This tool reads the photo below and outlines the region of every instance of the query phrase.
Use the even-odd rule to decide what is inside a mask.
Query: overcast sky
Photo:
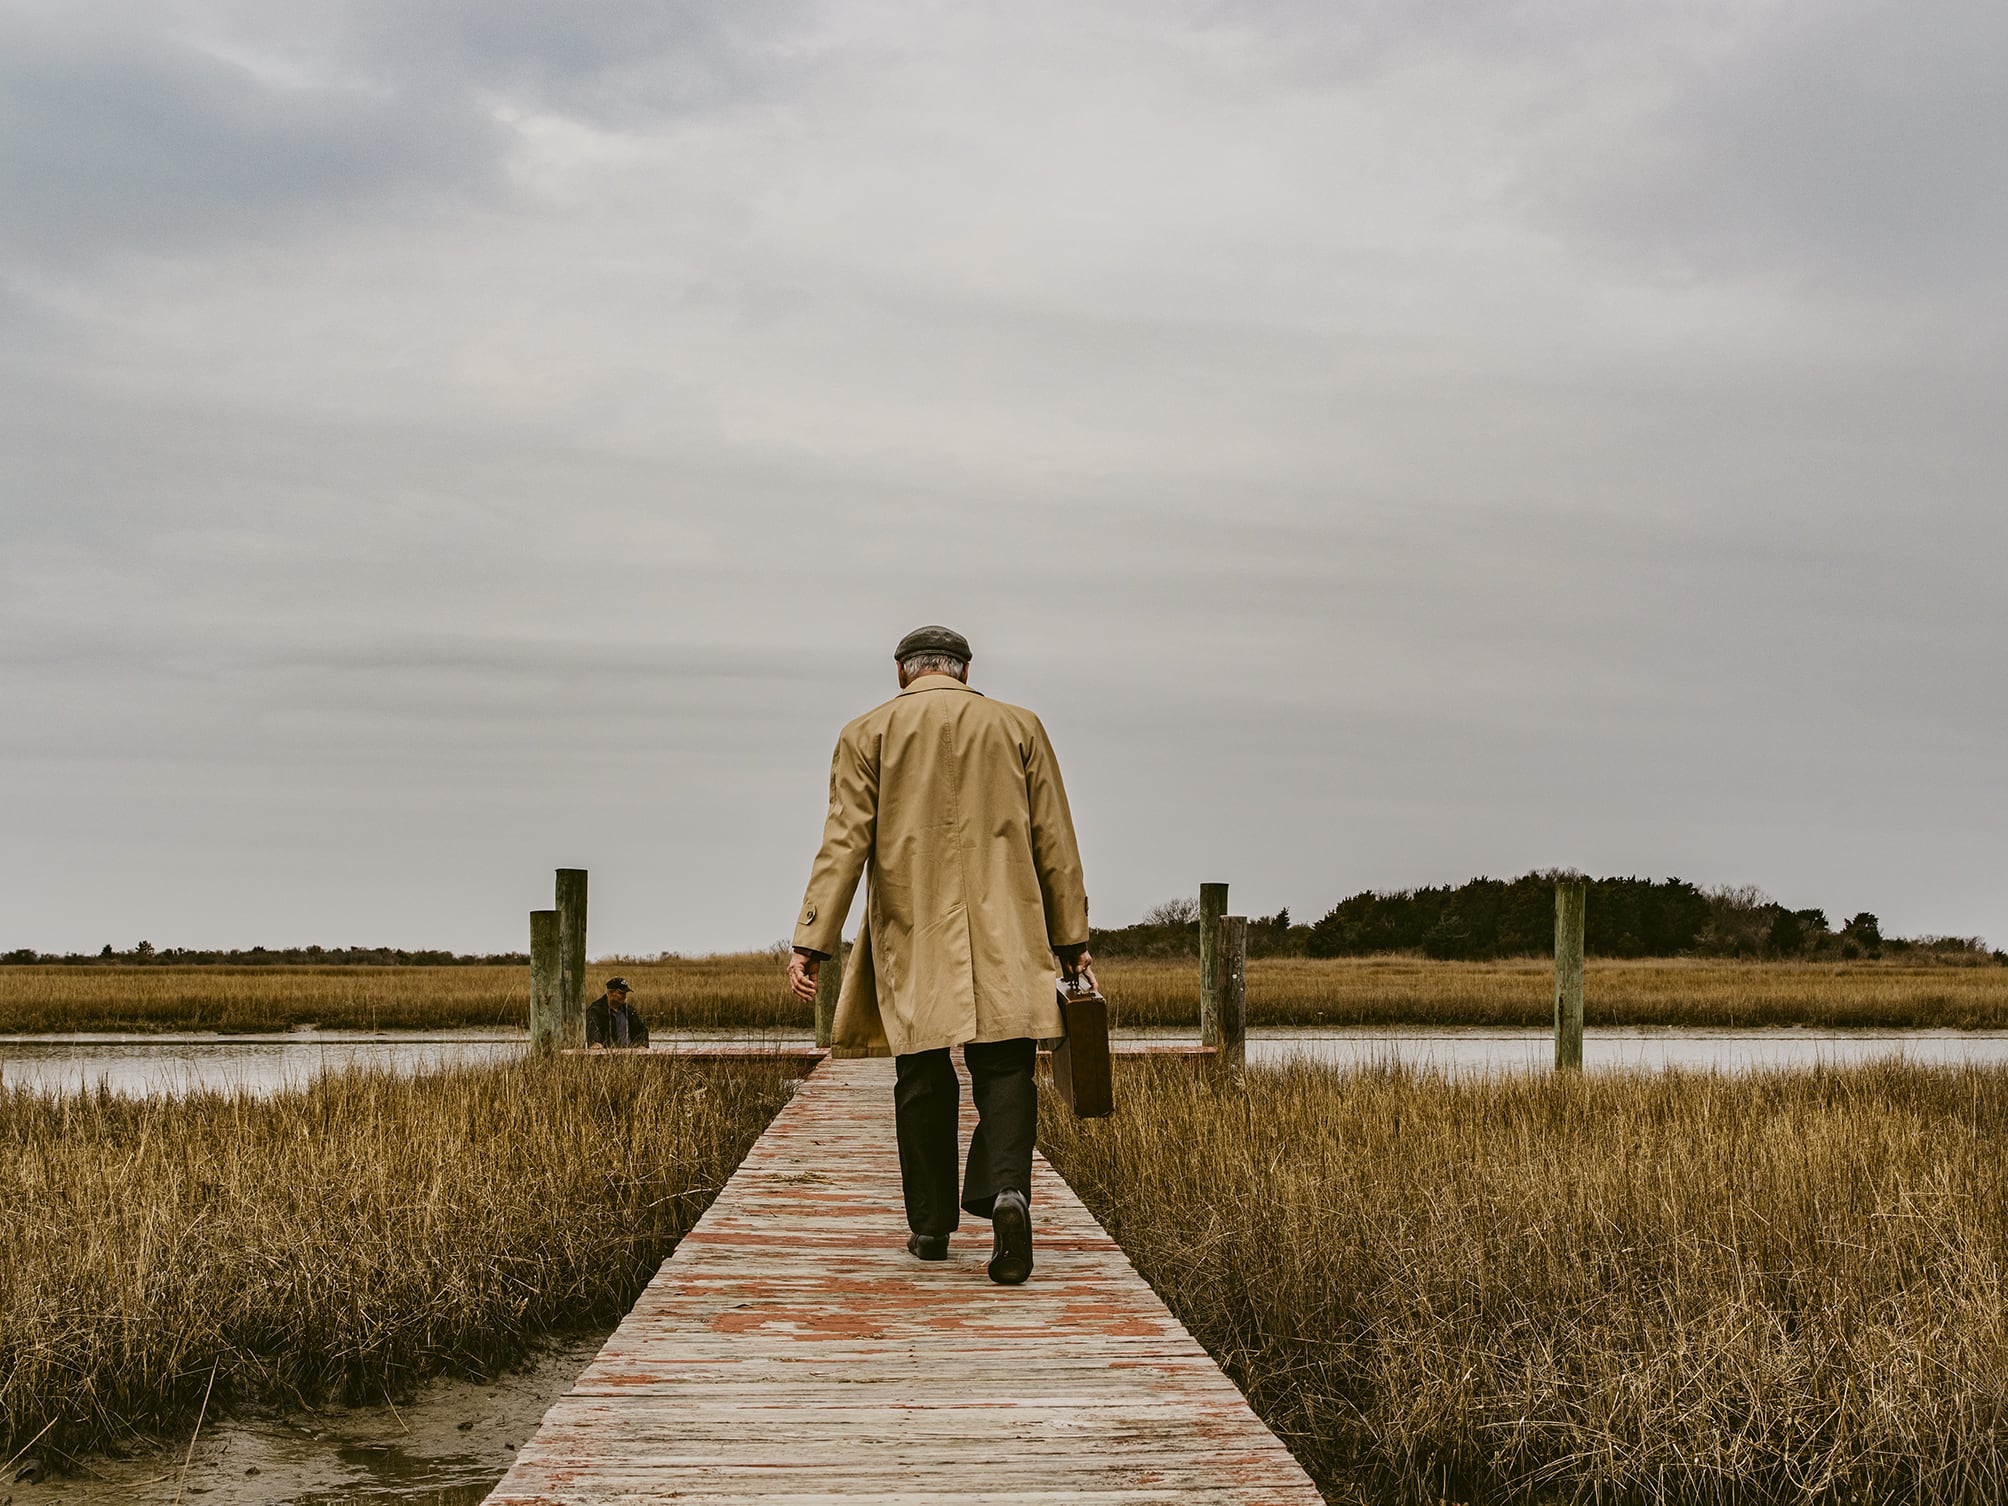
[[[465,0],[11,0],[0,28],[0,948],[341,943],[519,948],[557,864],[591,869],[595,952],[736,949],[787,935],[818,834],[838,727],[891,692],[895,639],[937,620],[972,638],[978,687],[1039,711],[1062,756],[1099,924],[1224,878],[1235,910],[1313,918],[1349,892],[1552,867],[1757,884],[1787,903],[2008,943],[2008,194],[2008,8],[1996,1],[1763,3],[850,3]]]

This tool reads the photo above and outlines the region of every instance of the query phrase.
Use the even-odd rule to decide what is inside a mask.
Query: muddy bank
[[[598,1352],[604,1333],[552,1342],[515,1371],[483,1383],[446,1378],[427,1382],[411,1405],[247,1413],[206,1422],[190,1453],[188,1441],[143,1456],[81,1460],[70,1477],[0,1485],[0,1501],[17,1506],[171,1506],[178,1500],[212,1506],[259,1506],[274,1501],[340,1506],[344,1503],[406,1503],[410,1506],[474,1506],[486,1496],[550,1407]]]

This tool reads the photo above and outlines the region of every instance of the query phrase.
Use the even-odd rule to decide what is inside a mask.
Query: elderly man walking
[[[900,694],[842,729],[832,764],[828,818],[794,936],[788,976],[798,998],[813,1001],[820,965],[836,954],[859,877],[868,875],[866,913],[843,980],[834,1024],[837,1045],[888,1051],[897,1058],[896,1126],[911,1253],[923,1260],[946,1259],[949,1235],[960,1225],[956,1190],[960,1086],[950,1048],[961,1046],[980,1120],[970,1144],[959,1209],[992,1222],[993,1250],[988,1274],[1002,1285],[1024,1282],[1032,1268],[1030,1165],[1036,1128],[1036,1039],[1060,1036],[1054,961],[1070,979],[1089,963],[1087,911],[1079,854],[1061,776],[1044,728],[1030,711],[984,697],[968,686],[968,641],[948,628],[925,627],[908,634],[895,649]]]

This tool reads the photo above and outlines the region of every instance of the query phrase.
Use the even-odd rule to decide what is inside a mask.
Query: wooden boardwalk
[[[1003,1289],[988,1282],[989,1224],[967,1220],[945,1263],[924,1264],[907,1255],[892,1114],[893,1063],[886,1060],[831,1060],[818,1067],[772,1125],[488,1499],[499,1506],[611,1502],[966,1503],[1213,1501],[1308,1506],[1321,1500],[1305,1474],[1042,1157],[1034,1167],[1035,1273],[1027,1286]]]

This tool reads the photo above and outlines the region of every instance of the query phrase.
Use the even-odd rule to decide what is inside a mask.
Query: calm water
[[[60,1093],[99,1087],[132,1096],[206,1089],[272,1091],[304,1083],[321,1072],[360,1064],[407,1073],[511,1059],[526,1049],[521,1031],[475,1030],[393,1034],[302,1029],[280,1034],[222,1036],[214,1034],[0,1036],[0,1082]],[[1585,1036],[1585,1065],[1594,1070],[1678,1067],[1735,1071],[1766,1067],[1857,1062],[1892,1056],[1923,1063],[2008,1063],[2008,1031],[1593,1030]],[[1548,1032],[1519,1030],[1349,1030],[1301,1029],[1252,1032],[1248,1052],[1251,1064],[1277,1064],[1295,1057],[1342,1065],[1390,1060],[1463,1072],[1543,1070],[1552,1062],[1552,1040]],[[804,1046],[806,1037],[693,1031],[680,1038],[689,1042]],[[1152,1031],[1147,1039],[1173,1041],[1191,1037]]]
[[[526,1049],[523,1032],[506,1030],[419,1032],[396,1035],[305,1028],[283,1033],[234,1035],[195,1032],[151,1034],[82,1033],[71,1035],[0,1036],[0,1082],[62,1093],[104,1087],[115,1093],[133,1096],[207,1089],[268,1092],[302,1084],[325,1071],[366,1064],[403,1072],[429,1071],[447,1066],[504,1061]]]

